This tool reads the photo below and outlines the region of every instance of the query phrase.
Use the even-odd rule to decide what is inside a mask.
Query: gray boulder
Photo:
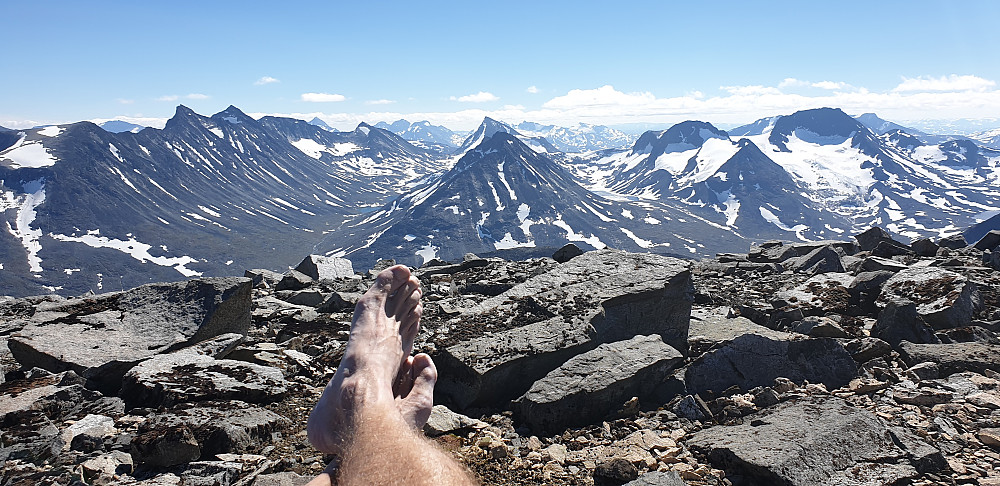
[[[343,258],[329,257],[318,255],[309,255],[294,269],[316,280],[332,280],[342,278],[353,278],[355,274],[351,261]]]
[[[296,270],[290,270],[285,273],[279,282],[275,286],[275,290],[279,291],[288,290],[300,290],[306,288],[314,283],[314,279],[303,273]]]
[[[923,239],[918,239],[910,243],[910,248],[918,255],[926,257],[932,257],[936,255],[939,248],[940,247],[928,238],[921,238]]]
[[[779,263],[784,262],[792,258],[805,256],[823,247],[829,247],[837,251],[838,255],[852,255],[858,251],[857,244],[847,241],[823,241],[803,243],[791,243],[779,241],[769,241],[761,244],[752,246],[747,256],[749,261],[760,263]]]
[[[860,267],[862,272],[881,272],[886,271],[894,273],[901,271],[907,268],[907,265],[895,260],[878,256],[870,256],[864,259]]]
[[[227,402],[206,403],[193,407],[186,407],[152,415],[139,425],[135,438],[131,441],[131,455],[136,463],[152,466],[170,466],[193,461],[198,459],[209,460],[222,453],[245,453],[272,442],[273,435],[290,425],[288,420],[270,411],[252,406],[236,400]]]
[[[901,358],[910,366],[926,362],[931,362],[937,364],[942,376],[964,371],[972,371],[983,374],[987,370],[1000,371],[1000,346],[976,342],[941,344],[918,344],[903,342],[899,348]]]
[[[207,356],[184,352],[179,352],[154,357],[138,364],[126,373],[120,395],[124,398],[128,407],[170,407],[176,404],[212,400],[229,400],[236,399],[253,403],[267,403],[281,400],[288,391],[289,384],[279,369],[246,362],[222,359],[217,360]]]
[[[520,419],[535,429],[555,431],[568,426],[594,423],[600,421],[616,410],[632,397],[644,398],[666,378],[670,370],[684,358],[679,352],[663,342],[658,335],[646,336],[637,336],[629,340],[602,344],[597,348],[574,357],[533,384],[527,393],[516,401],[515,410]]]
[[[905,443],[896,438],[893,431],[880,419],[870,412],[852,406],[840,399],[828,396],[817,396],[800,400],[785,402],[750,416],[740,425],[711,427],[695,433],[687,442],[688,446],[706,454],[714,466],[726,469],[726,475],[734,484],[831,485],[847,486],[892,484],[918,476],[919,472],[911,457],[916,456],[904,444],[917,445],[908,437]],[[923,457],[926,444],[920,443],[917,452]]]
[[[835,272],[844,272],[844,268],[840,256],[832,246],[822,246],[813,250],[805,255],[787,260],[785,264],[786,268],[797,272],[811,274],[819,274]]]
[[[744,317],[728,317],[724,312],[693,312],[689,327],[689,340],[690,352],[692,356],[697,356],[721,344],[746,334],[754,334],[778,340],[787,338],[787,333],[772,330],[766,327],[759,325]]]
[[[851,308],[856,309],[858,314],[869,314],[876,313],[878,309],[876,302],[878,297],[881,293],[882,287],[894,274],[894,271],[889,271],[881,270],[879,271],[866,271],[858,274],[847,287],[850,297],[849,303]]]
[[[861,251],[871,251],[877,247],[879,243],[886,241],[894,241],[889,233],[880,227],[875,226],[855,236],[855,238]]]
[[[871,337],[880,339],[888,343],[896,349],[903,340],[915,343],[940,343],[940,339],[935,334],[933,329],[927,325],[918,313],[914,303],[907,301],[889,303],[879,314],[877,322],[872,328],[870,333]]]
[[[123,374],[138,362],[160,353],[187,346],[227,333],[245,334],[250,326],[251,282],[246,278],[205,278],[185,282],[150,284],[126,291],[55,303],[39,309],[9,341],[8,346],[18,362],[27,367],[39,367],[54,372],[72,370],[89,381],[87,385],[113,395],[118,390]]]
[[[470,428],[483,428],[489,426],[485,422],[462,415],[452,411],[445,406],[441,405],[434,405],[431,413],[426,423],[423,428],[424,433],[429,436],[434,437],[449,433],[455,432]]]
[[[265,269],[253,269],[251,270],[245,270],[244,277],[250,278],[254,287],[266,286],[268,288],[273,288],[284,276],[280,273]]]
[[[996,230],[991,230],[973,245],[974,248],[982,251],[993,250],[1000,244],[1000,231]]]
[[[942,238],[937,242],[940,247],[950,249],[959,249],[967,247],[968,245],[967,241],[961,233],[953,235]]]
[[[966,326],[970,324],[975,311],[981,304],[979,292],[977,286],[962,275],[936,267],[909,268],[901,271],[884,283],[878,302],[882,305],[887,305],[891,302],[914,302],[917,312],[926,323],[935,329],[943,329]]]
[[[822,383],[830,390],[843,386],[858,375],[858,368],[852,356],[833,338],[809,338],[799,335],[790,335],[782,340],[755,334],[748,334],[736,338],[707,353],[690,364],[687,368],[685,379],[688,392],[693,394],[707,392],[720,393],[734,385],[745,391],[758,386],[769,386],[780,376],[799,383],[807,380],[811,383]]]
[[[822,315],[828,312],[847,314],[849,309],[850,295],[848,288],[856,278],[852,275],[844,273],[828,273],[814,276],[794,288],[782,290],[777,293],[772,304],[776,309],[786,310],[799,309],[804,316],[814,315]]]
[[[594,348],[600,343],[629,339],[634,336],[656,334],[676,349],[686,351],[688,328],[693,291],[688,264],[682,260],[648,254],[635,254],[608,249],[588,252],[531,278],[463,312],[456,318],[477,323],[485,330],[506,329],[448,346],[434,356],[441,372],[436,391],[449,405],[459,411],[471,405],[494,405],[523,395],[533,383],[575,355]]]
[[[686,486],[687,483],[682,480],[676,471],[655,471],[640,475],[637,479],[624,484],[624,486]]]
[[[559,263],[565,263],[575,257],[583,254],[584,252],[576,245],[572,243],[568,243],[553,253],[552,258]]]

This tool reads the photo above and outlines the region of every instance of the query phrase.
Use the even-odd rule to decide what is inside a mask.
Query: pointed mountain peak
[[[247,122],[254,122],[255,120],[251,117],[247,115],[237,107],[231,105],[224,110],[210,117],[217,120],[221,119],[233,124],[237,124]]]
[[[184,124],[189,124],[194,120],[199,120],[204,117],[201,116],[185,105],[182,104],[177,106],[174,116],[169,119],[166,123],[164,129],[168,129],[172,127]]]
[[[316,126],[328,131],[333,131],[333,128],[321,119],[317,117],[315,117],[308,121],[309,124]]]
[[[458,153],[464,153],[479,145],[484,141],[499,132],[507,133],[516,136],[521,136],[513,127],[504,123],[493,119],[487,116],[476,130],[470,135],[465,140],[458,150]]]
[[[370,133],[375,128],[364,122],[360,122],[354,131],[356,133],[358,133],[364,136],[368,136]]]

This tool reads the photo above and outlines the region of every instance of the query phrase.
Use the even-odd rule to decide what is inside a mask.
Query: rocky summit
[[[454,264],[432,259],[413,271],[423,284],[424,315],[414,350],[431,354],[440,369],[434,408],[424,433],[470,468],[484,484],[638,485],[1000,485],[1000,238],[899,242],[877,227],[848,240],[799,243],[771,241],[699,261],[607,249],[585,252],[571,246],[548,258],[514,261],[469,255]],[[242,277],[198,279],[75,298],[54,296],[0,297],[0,457],[5,461],[0,484],[302,485],[337,458],[316,452],[306,441],[306,418],[342,358],[354,305],[387,260],[356,273],[349,262],[312,254],[293,270],[248,269]]]

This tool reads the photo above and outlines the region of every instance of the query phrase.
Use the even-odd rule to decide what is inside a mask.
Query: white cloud
[[[935,92],[958,91],[973,91],[982,92],[992,88],[997,84],[994,81],[985,79],[974,75],[959,75],[954,74],[947,76],[943,76],[939,78],[921,76],[916,78],[909,78],[903,77],[903,81],[891,91],[895,92]]]
[[[526,92],[533,94],[537,94],[540,90],[535,86],[533,85],[526,88]]]
[[[372,105],[386,105],[396,103],[396,101],[395,100],[383,99],[379,99],[377,100],[373,100],[365,101],[365,104]]]
[[[821,82],[812,83],[811,86],[817,88],[829,90],[842,90],[852,88],[849,84],[843,82],[825,81],[819,81]]]
[[[301,96],[301,100],[307,102],[339,102],[343,101],[347,98],[340,94],[318,93],[309,92],[311,93],[303,93]]]
[[[157,98],[155,99],[158,101],[175,101],[179,99],[179,95],[164,95]]]
[[[652,93],[647,92],[626,94],[616,90],[610,85],[606,85],[599,88],[590,90],[575,89],[562,96],[556,97],[544,103],[542,108],[557,109],[576,109],[582,107],[621,106],[638,106],[646,104],[656,99]]]
[[[733,95],[740,96],[754,96],[777,95],[782,95],[781,91],[777,88],[758,85],[751,85],[747,86],[722,86],[720,89],[728,92]]]
[[[136,101],[132,99],[117,98],[119,99],[116,99],[116,102],[120,104],[132,104]]]
[[[452,96],[449,98],[453,101],[466,102],[480,103],[485,102],[496,101],[500,98],[491,93],[487,92],[480,91],[480,92],[473,94],[458,97]]]
[[[281,81],[271,76],[263,76],[254,82],[253,84],[258,86],[270,84],[274,83],[278,83]]]
[[[795,78],[786,78],[780,82],[777,87],[780,88],[808,86],[812,84],[807,81],[800,80]]]

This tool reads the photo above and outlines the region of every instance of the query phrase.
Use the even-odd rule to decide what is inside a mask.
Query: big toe
[[[433,392],[438,376],[436,367],[429,355],[423,353],[413,356],[412,371],[414,378],[412,389],[405,399],[411,409],[413,425],[417,428],[422,428],[430,416],[433,406]]]
[[[397,265],[385,269],[378,274],[370,291],[373,291],[385,294],[386,298],[390,297],[407,284],[411,276],[409,269],[403,265]]]

